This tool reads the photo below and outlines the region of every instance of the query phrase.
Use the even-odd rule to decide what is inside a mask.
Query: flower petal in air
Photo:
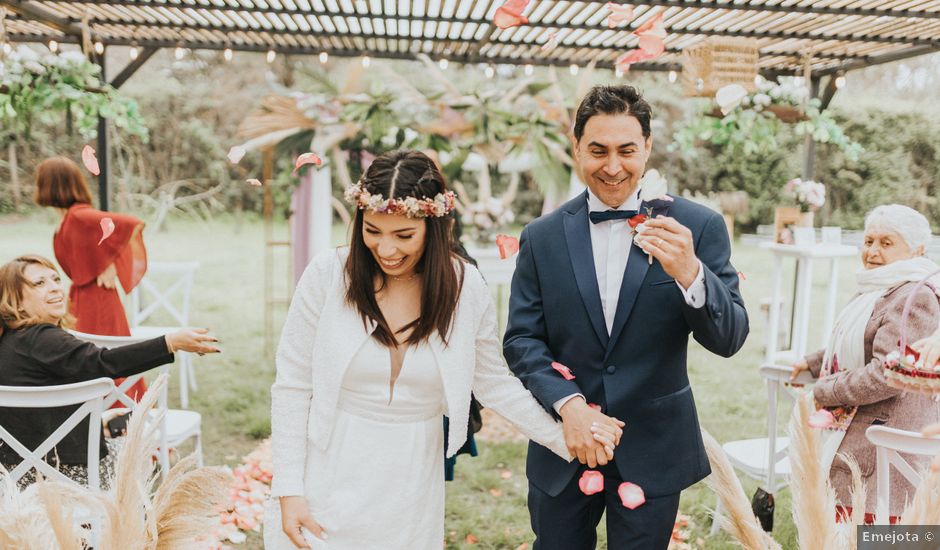
[[[665,44],[663,39],[657,36],[650,34],[645,34],[640,36],[639,37],[639,48],[643,51],[652,56],[660,56],[665,50]]]
[[[519,242],[517,238],[501,234],[496,236],[496,242],[499,252],[500,258],[505,260],[516,254],[519,250]]]
[[[541,45],[540,50],[544,52],[550,51],[556,48],[559,42],[556,33],[552,32],[548,34],[548,39],[545,43]]]
[[[648,35],[658,36],[660,38],[664,39],[667,35],[663,22],[664,16],[661,10],[658,14],[632,32],[637,36]]]
[[[632,64],[648,60],[654,57],[641,49],[634,49],[618,57],[615,62],[616,67],[622,72],[624,73],[628,72]]]
[[[96,176],[100,175],[100,170],[95,150],[90,145],[85,145],[81,154],[83,163],[86,169],[92,174]]]
[[[247,183],[252,186],[260,187],[262,186],[262,182],[258,179],[254,178],[251,178],[246,180],[246,184]]]
[[[496,10],[493,20],[494,25],[503,30],[512,27],[528,24],[528,20],[522,13],[527,5],[529,0],[507,0],[501,7]]]
[[[112,235],[115,229],[115,225],[113,221],[110,217],[105,217],[100,220],[100,225],[102,232],[102,236],[98,243],[99,246],[106,239]]]
[[[623,506],[632,510],[635,509],[645,503],[645,495],[641,487],[629,482],[622,482],[618,488],[618,495],[620,496]]]
[[[579,480],[579,487],[582,493],[589,496],[603,491],[604,487],[604,477],[600,472],[593,470],[585,470]]]
[[[595,403],[588,403],[588,407],[595,410],[600,411],[602,410],[601,406]]]
[[[292,174],[296,174],[301,167],[305,165],[312,164],[318,166],[322,165],[322,160],[319,156],[311,152],[307,152],[309,153],[304,153],[298,156],[294,164],[295,168]]]
[[[556,362],[552,362],[551,367],[562,375],[565,380],[572,380],[576,378],[568,367],[560,363]]]
[[[610,12],[607,18],[607,23],[609,28],[614,28],[632,20],[634,16],[634,11],[632,5],[624,5],[616,4],[612,2],[608,2],[606,6],[607,10]]]
[[[832,413],[825,409],[819,409],[810,416],[806,424],[811,428],[818,428],[823,429],[832,425],[834,421],[834,417]]]
[[[246,151],[243,147],[239,146],[232,146],[227,154],[227,158],[231,163],[236,164],[243,158],[246,153]]]

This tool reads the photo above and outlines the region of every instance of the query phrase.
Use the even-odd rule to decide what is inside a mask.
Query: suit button
[[[609,374],[614,374],[616,370],[616,367],[612,365],[611,365],[607,367],[606,372]]]

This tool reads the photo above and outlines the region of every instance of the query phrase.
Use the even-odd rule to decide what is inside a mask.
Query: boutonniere
[[[650,169],[644,175],[639,182],[641,189],[640,196],[641,204],[639,209],[640,213],[628,220],[631,227],[636,233],[642,233],[645,227],[644,223],[649,219],[666,214],[674,199],[667,194],[668,186],[666,179],[656,169]],[[648,255],[649,264],[652,264],[652,255],[645,251]]]

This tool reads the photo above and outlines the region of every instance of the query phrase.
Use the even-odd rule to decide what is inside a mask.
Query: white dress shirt
[[[619,300],[619,294],[633,242],[634,231],[630,230],[626,218],[596,223],[589,223],[591,242],[598,287],[608,334],[611,333]],[[706,297],[703,269],[700,260],[698,272],[691,286],[687,290],[676,280],[677,285],[689,306],[697,309],[704,305]],[[588,190],[588,206],[589,212],[613,210]],[[614,210],[638,210],[640,205],[639,190]],[[556,401],[553,405],[556,411],[560,411],[561,406],[572,398],[582,394],[573,394]]]

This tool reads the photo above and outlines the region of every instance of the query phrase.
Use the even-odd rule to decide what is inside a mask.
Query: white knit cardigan
[[[346,247],[327,251],[317,256],[306,269],[297,286],[282,333],[276,356],[277,375],[272,388],[272,442],[274,475],[271,496],[304,495],[304,469],[308,443],[324,450],[328,448],[342,381],[351,360],[375,328],[375,322],[364,328],[360,315],[345,303],[346,286],[343,267],[349,252]],[[463,284],[448,346],[436,335],[428,342],[438,365],[444,390],[449,427],[447,456],[453,456],[466,440],[471,389],[481,404],[509,420],[527,436],[568,460],[572,459],[564,440],[562,428],[509,371],[502,357],[495,309],[489,292],[479,271],[471,265],[465,265]]]

